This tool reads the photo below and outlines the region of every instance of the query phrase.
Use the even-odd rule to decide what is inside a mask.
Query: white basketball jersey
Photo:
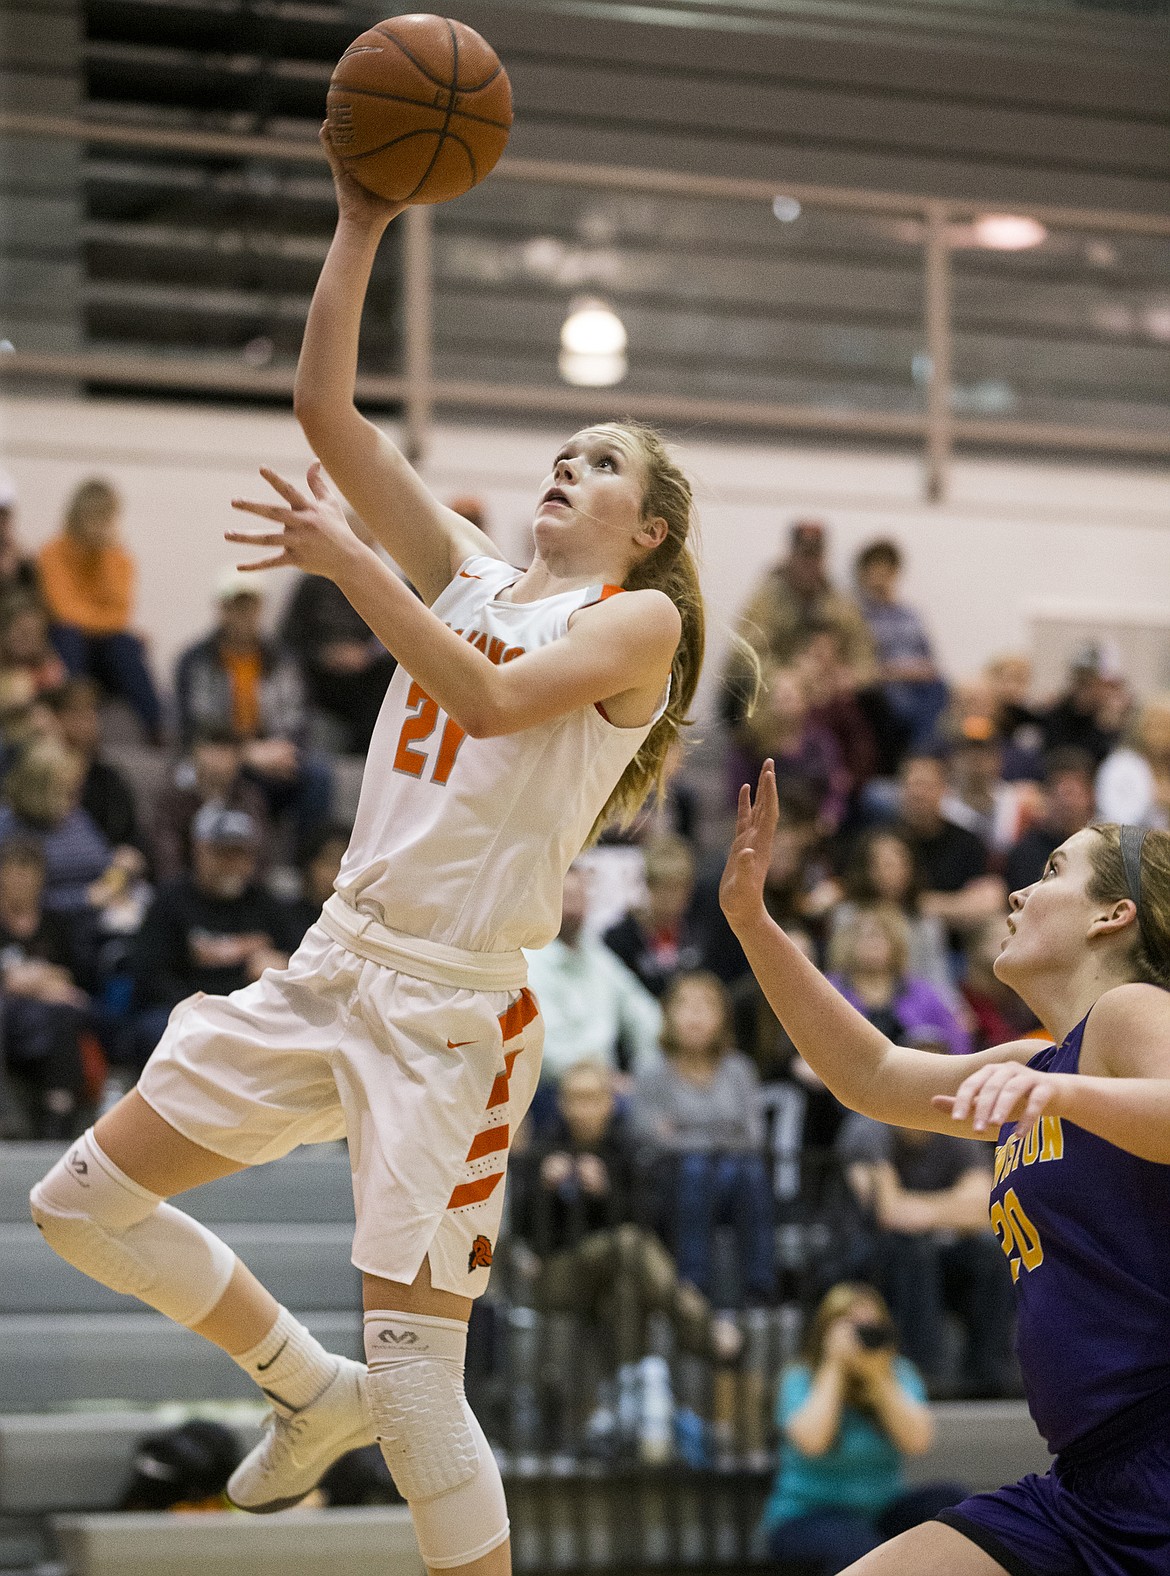
[[[370,744],[353,835],[335,887],[347,902],[394,930],[468,951],[491,952],[543,947],[559,930],[563,878],[620,778],[665,707],[667,695],[652,721],[637,728],[616,728],[592,705],[545,724],[485,740],[466,737],[400,665],[389,686]],[[495,558],[477,556],[467,559],[431,607],[436,616],[499,664],[564,637],[572,614],[619,589],[594,585],[519,605],[498,598],[523,572]]]

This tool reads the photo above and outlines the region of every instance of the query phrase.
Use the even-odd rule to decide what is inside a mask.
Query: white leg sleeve
[[[365,1316],[365,1347],[369,1367],[368,1396],[379,1442],[397,1487],[410,1506],[422,1558],[431,1569],[448,1569],[472,1563],[503,1543],[510,1531],[500,1472],[486,1439],[464,1396],[463,1378],[467,1330],[461,1321],[416,1314],[369,1312]]]
[[[198,1325],[219,1302],[231,1278],[237,1260],[233,1251],[202,1225],[129,1179],[99,1148],[90,1128],[33,1189],[30,1196],[31,1216],[54,1251],[85,1274],[116,1291],[135,1296],[182,1325]]]

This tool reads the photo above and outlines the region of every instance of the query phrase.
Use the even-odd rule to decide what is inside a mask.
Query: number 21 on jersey
[[[430,764],[429,781],[446,787],[462,742],[467,735],[452,719],[441,712],[437,704],[417,682],[412,682],[406,700],[407,716],[402,725],[393,762],[394,769],[420,779]],[[416,748],[432,738],[442,719],[442,729],[433,760],[431,749]]]

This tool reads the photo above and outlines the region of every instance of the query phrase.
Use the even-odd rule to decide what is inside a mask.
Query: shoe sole
[[[247,1504],[234,1500],[225,1488],[224,1495],[230,1505],[243,1512],[259,1515],[273,1514],[297,1505],[317,1487],[324,1476],[335,1462],[350,1451],[372,1442],[368,1436],[368,1429],[364,1428],[350,1435],[321,1470],[314,1482],[295,1495],[259,1504]]]

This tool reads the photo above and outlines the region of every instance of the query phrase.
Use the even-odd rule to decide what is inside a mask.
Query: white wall
[[[798,513],[817,513],[831,524],[832,568],[843,577],[857,546],[877,533],[893,535],[908,552],[907,594],[928,612],[944,667],[956,677],[974,672],[991,654],[1027,645],[1031,618],[1039,611],[1170,621],[1170,477],[1164,472],[1021,461],[963,460],[955,466],[951,500],[944,508],[924,505],[917,459],[851,450],[697,440],[682,445],[682,458],[696,481],[701,510],[704,572],[713,634],[707,693],[723,632],[760,571],[774,558],[787,521]],[[63,502],[76,482],[95,471],[112,476],[126,497],[125,535],[140,564],[140,626],[149,634],[159,672],[168,674],[176,652],[206,628],[214,576],[235,558],[221,534],[235,520],[228,501],[235,493],[264,494],[256,468],[262,461],[301,476],[310,454],[292,418],[252,411],[120,402],[19,398],[0,398],[0,463],[15,477],[20,493],[19,530],[36,547],[56,530]],[[474,491],[487,501],[493,534],[511,557],[527,553],[527,522],[557,441],[544,432],[445,425],[438,427],[425,474],[441,497]],[[273,604],[284,598],[284,571],[268,580]],[[1170,647],[1163,679],[1170,683]]]

